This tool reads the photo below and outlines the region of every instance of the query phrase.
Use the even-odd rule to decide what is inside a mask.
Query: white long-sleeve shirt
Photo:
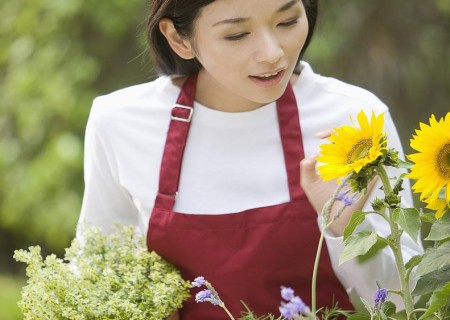
[[[117,223],[134,225],[145,235],[158,187],[160,165],[172,108],[180,91],[168,76],[162,76],[154,81],[126,88],[95,99],[87,125],[85,147],[85,192],[79,222],[100,226],[107,232]],[[279,133],[275,102],[252,111],[235,113],[221,112],[195,103],[194,114],[183,159],[179,189],[174,210],[178,212],[202,214],[217,214],[243,211],[252,208],[272,205],[290,201],[285,166]],[[315,136],[317,132],[350,123],[350,115],[354,119],[362,108],[369,116],[373,110],[377,114],[384,113],[385,125],[389,147],[395,148],[403,159],[401,143],[387,107],[370,92],[334,79],[315,74],[307,63],[302,62],[302,72],[293,87],[299,111],[305,157],[310,157],[319,153],[319,145],[325,142]],[[355,289],[358,295],[370,302],[377,288],[375,280],[385,287],[395,289],[399,287],[392,253],[386,248],[374,258],[361,265],[354,259],[338,266],[339,254],[343,251],[342,238],[326,235],[326,241],[333,267],[339,279],[348,290]],[[389,226],[374,215],[368,215],[363,227],[376,230],[381,235],[389,234]],[[421,248],[405,235],[403,242],[404,261],[421,252]],[[406,206],[413,204],[408,184],[405,180],[405,190],[401,196]],[[376,186],[371,199],[383,196]],[[397,176],[401,173],[390,169],[391,176]],[[364,209],[371,210],[369,200]]]

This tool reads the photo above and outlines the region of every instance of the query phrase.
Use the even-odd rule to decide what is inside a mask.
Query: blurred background
[[[61,256],[73,237],[82,199],[83,185],[83,147],[84,131],[92,100],[96,96],[127,86],[148,81],[153,77],[145,41],[145,23],[148,1],[128,0],[88,1],[84,0],[2,0],[0,4],[0,320],[22,319],[16,304],[20,297],[20,288],[26,283],[24,266],[12,259],[14,250],[40,244],[45,254],[55,253]],[[351,0],[322,0],[319,21],[314,39],[305,57],[312,65],[316,72],[364,87],[375,93],[389,106],[400,133],[406,153],[410,152],[409,139],[420,121],[427,122],[431,114],[441,117],[450,110],[450,0],[379,0],[373,1]]]

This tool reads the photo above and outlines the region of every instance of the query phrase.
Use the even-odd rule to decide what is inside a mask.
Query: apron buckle
[[[190,122],[193,114],[193,107],[177,104],[175,104],[172,110],[172,112],[171,119],[174,120],[184,122]],[[189,112],[190,113],[185,112],[184,110],[188,110]],[[183,110],[179,110],[182,109],[184,109]]]

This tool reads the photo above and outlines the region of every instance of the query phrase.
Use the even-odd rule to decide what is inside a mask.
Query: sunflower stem
[[[403,258],[400,239],[401,237],[401,233],[399,229],[397,224],[392,220],[392,208],[389,208],[389,217],[388,221],[390,226],[391,231],[391,235],[390,246],[393,252],[395,259],[399,277],[401,287],[400,294],[402,298],[405,305],[405,310],[407,315],[407,319],[414,319],[413,308],[414,310],[414,303],[410,291],[409,283],[406,270],[405,265]],[[392,193],[392,189],[387,172],[384,166],[380,163],[377,168],[377,172],[382,182],[385,194],[386,195]]]
[[[392,187],[390,183],[389,177],[385,168],[383,164],[379,163],[377,168],[377,172],[382,182],[385,194],[393,192],[392,191]]]

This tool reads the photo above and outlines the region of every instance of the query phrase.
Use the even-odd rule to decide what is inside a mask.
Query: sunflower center
[[[362,139],[353,145],[351,149],[348,153],[346,159],[346,164],[350,164],[353,163],[358,160],[365,157],[368,153],[373,144],[371,139],[367,138],[368,139]]]
[[[446,144],[440,149],[436,158],[436,165],[437,169],[441,175],[445,179],[449,180],[450,178],[450,144]]]

